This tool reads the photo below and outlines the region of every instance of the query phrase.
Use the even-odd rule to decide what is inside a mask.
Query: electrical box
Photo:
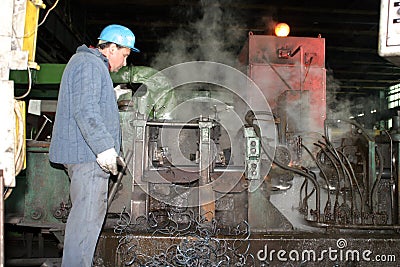
[[[381,0],[380,15],[379,31],[378,54],[383,57],[395,64],[400,66],[400,0]]]

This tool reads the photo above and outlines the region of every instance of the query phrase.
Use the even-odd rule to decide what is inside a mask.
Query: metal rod
[[[46,119],[45,120],[41,127],[36,135],[35,134],[34,140],[37,140],[42,132],[47,123],[48,122],[52,123],[52,121],[45,115],[42,116]]]
[[[175,122],[149,122],[149,121],[145,123],[147,124],[145,125],[150,126],[164,126],[181,127],[199,127],[199,124],[197,123],[193,123]]]
[[[219,172],[229,173],[232,172],[234,173],[239,172],[245,172],[245,167],[243,166],[230,166],[224,167],[218,166],[213,169],[214,173]],[[180,169],[184,171],[193,172],[198,172],[199,167],[197,166],[199,165],[174,165],[173,167],[179,168]],[[154,167],[152,166],[147,170],[152,171],[162,171],[171,170],[171,167]]]
[[[118,190],[119,185],[121,184],[122,178],[127,168],[127,164],[129,163],[132,156],[132,152],[129,150],[127,153],[125,160],[125,161],[121,158],[117,159],[119,160],[119,164],[122,168],[120,172],[118,174],[116,182],[113,184],[111,189],[109,193],[108,200],[108,206],[109,208],[111,204],[115,195]]]

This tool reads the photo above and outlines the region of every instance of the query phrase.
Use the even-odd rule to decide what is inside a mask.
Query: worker
[[[117,174],[117,157],[120,151],[121,137],[118,108],[112,80],[109,72],[116,72],[125,65],[131,51],[140,52],[135,46],[135,35],[131,30],[123,26],[113,24],[104,28],[98,38],[98,47],[79,46],[67,64],[62,77],[59,93],[56,113],[49,154],[50,161],[65,166],[70,180],[70,195],[72,206],[66,223],[62,267],[81,267],[92,266],[95,249],[105,217],[107,208],[108,180],[111,174]]]

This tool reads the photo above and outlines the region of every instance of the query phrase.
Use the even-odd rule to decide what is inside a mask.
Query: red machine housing
[[[279,138],[281,143],[287,143],[291,136],[301,136],[305,137],[314,133],[323,133],[324,129],[324,121],[326,117],[326,80],[325,57],[325,39],[320,37],[316,38],[302,37],[280,37],[264,35],[255,35],[250,33],[247,41],[239,57],[240,62],[247,67],[247,74],[258,86],[265,96],[279,124]]]

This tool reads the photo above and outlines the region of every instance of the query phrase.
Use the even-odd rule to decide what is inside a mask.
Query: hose
[[[16,131],[14,144],[14,149],[15,153],[14,156],[15,172],[15,176],[17,176],[22,170],[24,166],[24,155],[23,151],[24,147],[24,119],[21,111],[21,107],[18,101],[14,101],[14,111],[16,118],[17,125],[16,126]],[[13,190],[9,187],[6,187],[3,193],[3,198],[6,199],[10,196]]]
[[[16,116],[17,122],[17,133],[16,137],[15,158],[15,174],[16,176],[20,173],[23,168],[24,164],[24,156],[23,152],[24,144],[24,120],[18,101],[14,101],[14,111]]]

